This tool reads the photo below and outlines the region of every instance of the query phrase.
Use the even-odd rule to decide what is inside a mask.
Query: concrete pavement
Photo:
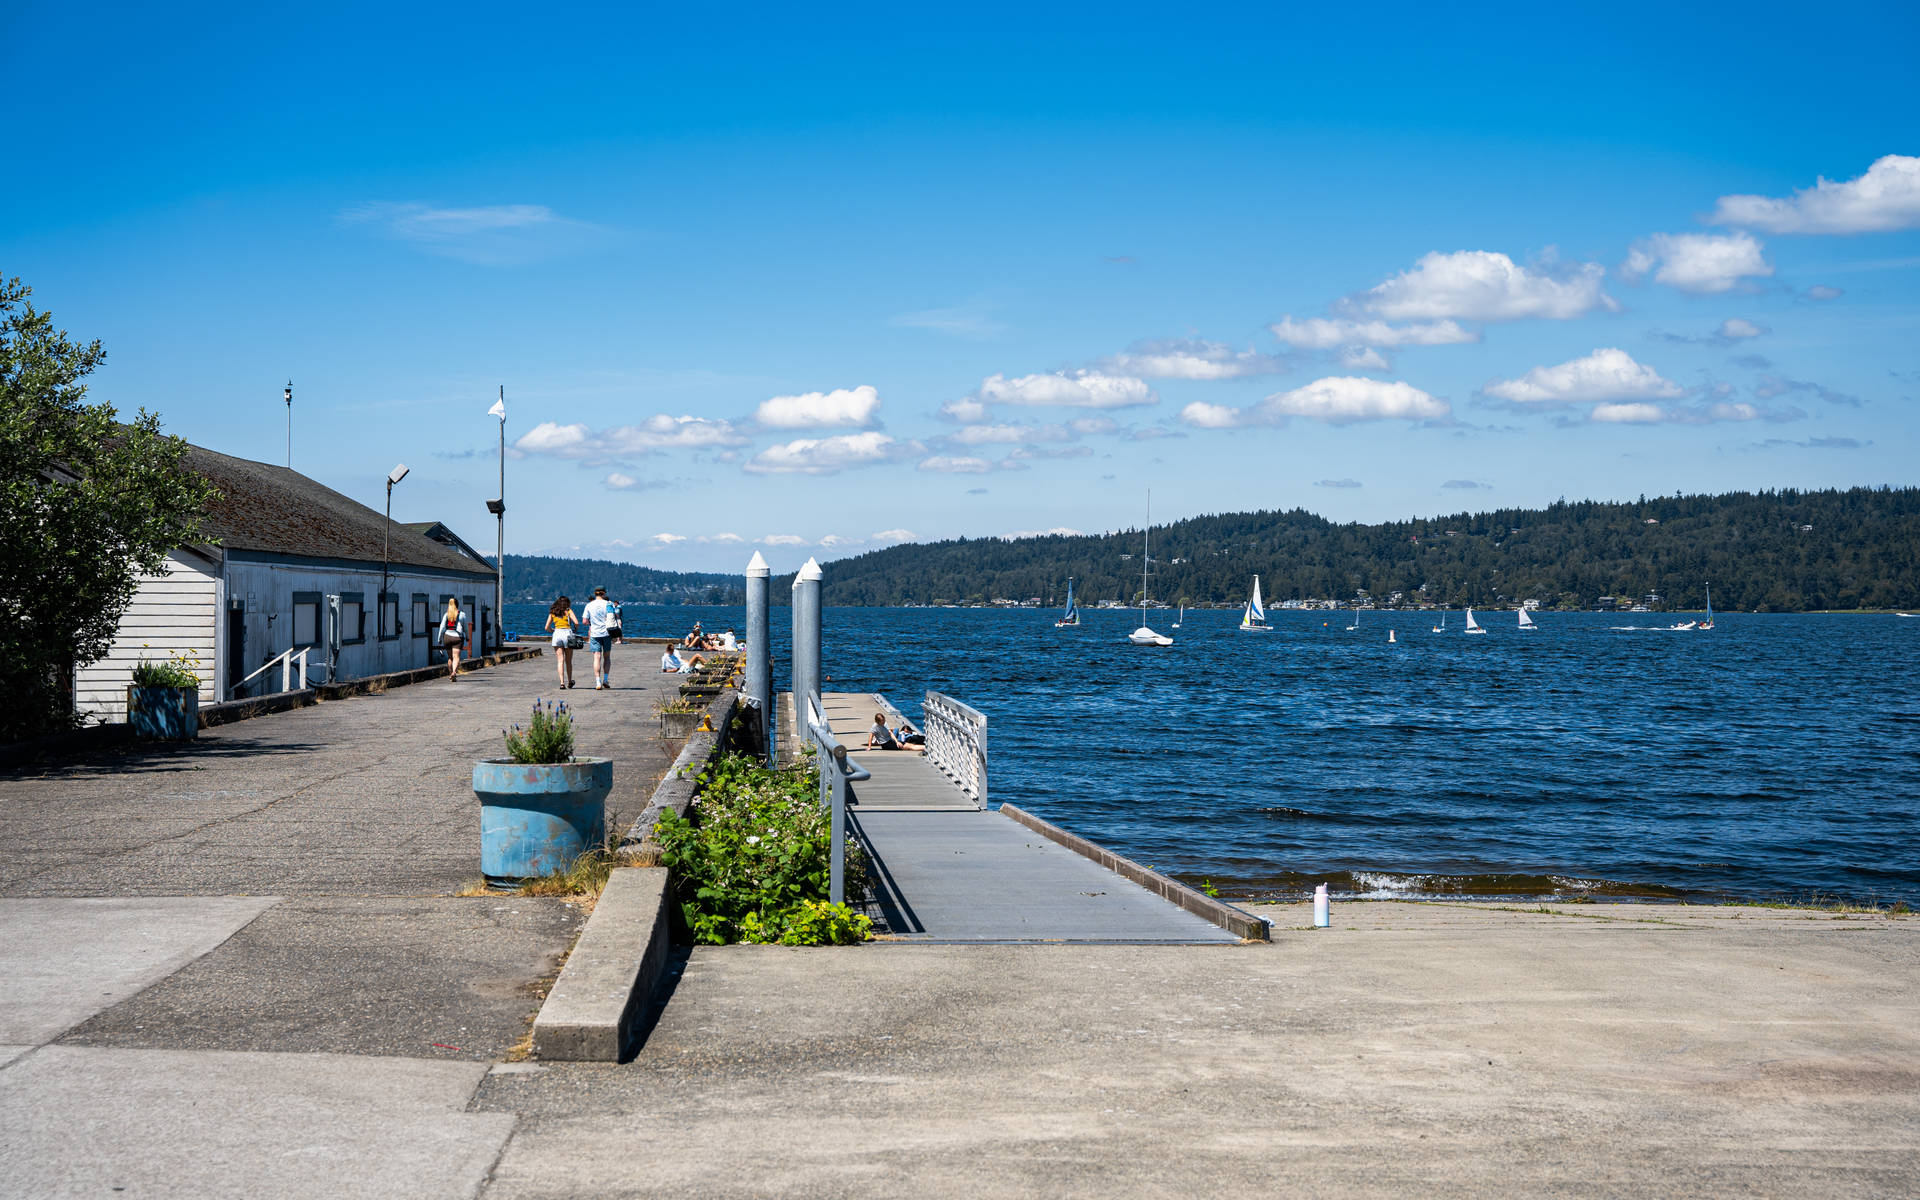
[[[476,1106],[522,1119],[485,1194],[498,1200],[570,1196],[924,1196],[1719,1196],[1734,1195],[1911,1196],[1920,1186],[1920,1032],[1912,1018],[1920,981],[1920,921],[1763,910],[1597,905],[1520,912],[1485,906],[1342,904],[1333,931],[1308,932],[1305,907],[1260,908],[1276,925],[1270,947],[980,947],[897,944],[808,951],[745,947],[696,949],[639,1058],[624,1067],[561,1065],[487,1080]],[[580,1155],[581,1146],[618,1145],[620,1155]]]

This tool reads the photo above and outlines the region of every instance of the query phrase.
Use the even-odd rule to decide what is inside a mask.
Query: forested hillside
[[[694,604],[742,603],[745,597],[741,577],[723,574],[661,571],[633,564],[598,560],[509,555],[505,558],[506,602],[511,603],[548,603],[561,593],[583,603],[595,586],[607,586],[610,595],[623,603]]]
[[[1380,601],[1403,592],[1402,603],[1491,604],[1534,598],[1551,607],[1592,607],[1602,595],[1630,602],[1658,592],[1668,607],[1698,607],[1710,582],[1717,606],[1761,611],[1920,607],[1920,488],[1858,488],[1645,498],[1631,503],[1559,502],[1543,510],[1506,509],[1373,525],[1335,524],[1302,510],[1202,516],[1153,530],[1152,595],[1168,603],[1240,603],[1257,572],[1270,604],[1290,599],[1352,599],[1361,591]],[[826,564],[825,599],[830,604],[970,603],[995,599],[1061,601],[1071,575],[1083,606],[1105,599],[1134,600],[1140,588],[1140,533],[1134,530],[1106,536],[980,539],[901,545]],[[777,580],[773,595],[784,601],[788,586]]]

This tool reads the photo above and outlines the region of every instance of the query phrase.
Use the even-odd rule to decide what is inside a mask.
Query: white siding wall
[[[314,683],[324,679],[324,597],[329,594],[363,594],[365,609],[365,642],[341,645],[338,678],[345,680],[428,665],[429,637],[417,637],[411,602],[415,593],[428,595],[430,620],[439,618],[447,594],[459,596],[464,611],[470,595],[475,602],[469,613],[469,629],[478,631],[478,609],[493,607],[492,580],[444,578],[411,574],[406,567],[393,570],[390,589],[399,596],[399,638],[385,641],[378,638],[376,597],[381,585],[378,565],[371,570],[228,560],[226,572],[227,603],[245,606],[244,672],[251,672],[291,646],[294,593],[318,593],[322,598],[321,645],[311,648],[308,659]],[[254,683],[253,696],[280,689],[280,671],[276,667]]]
[[[109,653],[99,661],[76,671],[76,709],[100,722],[125,721],[125,689],[131,682],[133,669],[142,658],[162,662],[181,650],[196,655],[202,680],[201,702],[206,705],[218,699],[218,664],[216,660],[217,579],[178,558],[170,559],[163,574],[141,577],[139,590],[120,623],[118,633]]]

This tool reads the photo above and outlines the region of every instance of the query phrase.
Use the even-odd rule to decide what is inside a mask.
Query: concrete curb
[[[707,709],[713,730],[693,732],[642,812],[628,829],[623,842],[640,844],[636,854],[638,865],[649,866],[658,862],[658,847],[650,835],[662,812],[670,810],[684,817],[698,790],[700,774],[722,749],[726,732],[740,701],[739,693],[728,688],[713,698]]]
[[[1056,843],[1097,863],[1188,911],[1245,939],[1252,941],[1270,941],[1269,922],[1200,892],[1156,871],[1128,859],[1010,804],[1003,803],[997,811]]]
[[[629,1037],[666,962],[670,923],[667,918],[670,872],[659,868],[624,868],[613,871],[583,932],[534,1021],[532,1047],[537,1058],[555,1061],[618,1062],[623,1057]]]
[[[668,914],[672,873],[658,865],[660,850],[650,835],[662,812],[670,810],[683,817],[697,794],[701,772],[722,749],[739,694],[728,689],[708,707],[713,730],[693,733],[623,840],[623,845],[639,844],[632,867],[614,870],[534,1023],[533,1050],[538,1058],[560,1061],[620,1061],[666,963],[673,926]]]

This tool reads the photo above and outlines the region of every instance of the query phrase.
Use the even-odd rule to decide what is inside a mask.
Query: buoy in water
[[[1389,643],[1393,645],[1396,641],[1395,632],[1391,629],[1389,632]]]

